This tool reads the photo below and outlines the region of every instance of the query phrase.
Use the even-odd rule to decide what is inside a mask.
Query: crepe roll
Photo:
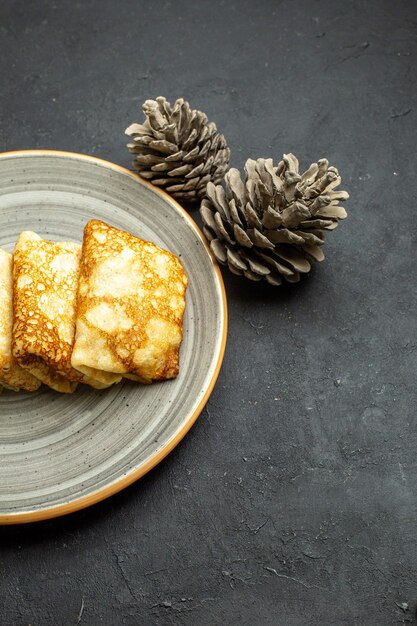
[[[187,277],[179,258],[150,242],[141,239],[94,219],[85,226],[77,301],[76,334],[71,361],[74,368],[87,374],[97,369],[119,374],[132,379],[147,383],[176,377],[179,370],[179,350],[182,338],[182,328],[187,282]]]
[[[36,391],[39,387],[41,382],[27,371],[19,366],[12,355],[12,337],[13,315],[13,259],[12,255],[0,248],[0,391],[2,387],[15,390]]]
[[[35,233],[28,231],[21,234],[17,242],[14,253],[14,278],[13,282],[14,296],[13,354],[19,365],[51,388],[64,393],[72,393],[79,382],[86,382],[92,386],[101,388],[109,385],[85,376],[71,366],[71,354],[74,342],[75,324],[75,310],[81,250],[81,244],[70,242],[52,242],[44,240]]]

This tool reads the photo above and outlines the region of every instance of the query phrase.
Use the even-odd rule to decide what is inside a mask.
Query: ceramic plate
[[[0,523],[26,522],[62,515],[90,505],[115,493],[145,474],[175,447],[196,420],[208,398],[217,377],[224,353],[227,321],[224,288],[220,273],[197,227],[186,212],[166,194],[119,166],[88,156],[48,151],[25,151],[0,154],[0,246],[11,251],[20,232],[29,228],[47,239],[81,241],[83,228],[88,220],[97,218],[156,244],[180,256],[189,278],[183,340],[180,356],[180,374],[176,380],[145,386],[126,381],[109,389],[98,391],[82,385],[71,395],[60,394],[43,387],[34,394],[7,391],[0,396]]]

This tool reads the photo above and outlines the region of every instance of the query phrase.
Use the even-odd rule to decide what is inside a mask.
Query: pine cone
[[[172,108],[164,97],[159,97],[154,100],[146,100],[142,107],[146,117],[144,124],[133,124],[126,129],[125,133],[133,138],[133,142],[126,145],[135,156],[134,165],[142,177],[163,188],[174,197],[180,200],[193,201],[204,197],[207,182],[219,183],[228,169],[230,152],[223,135],[218,133],[215,123],[209,122],[206,115],[200,111],[191,109],[189,103],[182,99],[178,99]]]
[[[298,161],[294,155],[288,153],[275,168],[272,159],[247,160],[245,167],[246,177],[243,183],[239,170],[231,168],[224,178],[225,187],[209,183],[200,210],[204,225],[204,232],[210,243],[211,250],[220,263],[227,264],[232,272],[255,281],[263,279],[273,285],[280,285],[283,279],[289,282],[299,282],[300,274],[309,272],[312,261],[321,261],[325,258],[320,246],[324,243],[324,231],[336,228],[339,219],[344,219],[347,215],[345,209],[339,206],[339,201],[349,198],[347,191],[333,191],[342,181],[336,168],[330,167],[326,158],[312,164],[304,174],[300,175]]]

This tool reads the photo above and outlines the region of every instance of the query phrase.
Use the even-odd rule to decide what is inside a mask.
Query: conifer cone
[[[252,280],[264,280],[273,285],[280,285],[283,281],[298,282],[302,274],[309,272],[314,261],[321,261],[325,258],[322,249],[326,232],[336,228],[339,220],[347,216],[345,209],[338,204],[349,197],[348,192],[335,190],[342,182],[336,167],[329,167],[328,159],[321,159],[310,166],[306,172],[300,175],[298,159],[293,155],[288,153],[275,167],[272,159],[247,160],[245,166],[246,177],[243,182],[239,171],[233,167],[226,174],[222,185],[209,183],[200,210],[204,225],[204,232],[210,243],[211,250],[220,263],[227,265],[232,272]]]
[[[211,182],[215,184],[221,181],[228,168],[230,152],[223,135],[220,135],[214,122],[209,122],[205,113],[191,109],[189,103],[182,98],[177,100],[172,107],[164,97],[157,97],[156,100],[146,100],[142,107],[146,118],[143,124],[134,123],[126,129],[125,133],[133,139],[127,146],[129,151],[135,154],[134,165],[140,176],[163,188],[177,200],[194,201],[204,197],[207,184]]]

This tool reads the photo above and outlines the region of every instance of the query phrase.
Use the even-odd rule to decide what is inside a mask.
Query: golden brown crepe
[[[12,255],[0,248],[0,392],[2,386],[16,390],[22,389],[28,391],[36,391],[39,387],[41,382],[27,371],[21,368],[14,359],[12,355],[13,298],[13,259]]]
[[[85,226],[77,303],[76,335],[71,361],[74,368],[88,375],[98,369],[113,373],[144,382],[173,378],[179,373],[179,349],[182,338],[182,323],[185,306],[185,294],[188,281],[182,264],[176,256],[147,241],[142,240],[94,219]]]
[[[14,278],[13,282],[14,298],[13,355],[21,366],[50,387],[60,392],[69,393],[73,392],[79,382],[86,382],[91,385],[100,388],[108,385],[82,375],[71,366],[71,354],[74,340],[75,324],[75,308],[81,252],[81,244],[66,242],[53,243],[42,239],[35,233],[27,231],[21,234],[17,242],[14,253]]]

